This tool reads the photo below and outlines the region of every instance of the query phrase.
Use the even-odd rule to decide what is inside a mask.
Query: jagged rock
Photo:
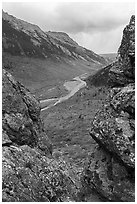
[[[90,157],[88,166],[87,167],[83,173],[82,177],[83,191],[88,192],[89,195],[94,189],[99,195],[101,195],[104,200],[104,201],[123,202],[133,202],[134,200],[135,194],[134,190],[135,186],[134,184],[134,180],[129,179],[129,176],[124,166],[119,164],[120,163],[111,156],[111,155],[104,151],[98,145]]]
[[[121,44],[118,51],[118,58],[117,56],[118,61],[115,64],[110,70],[109,76],[109,80],[112,84],[114,86],[116,85],[123,86],[130,83],[133,83],[135,79],[135,17],[134,14],[131,18],[129,25],[127,25],[123,32],[123,36]]]
[[[135,170],[135,83],[134,85],[135,79],[134,72],[135,66],[135,17],[132,15],[129,25],[124,29],[122,42],[118,52],[118,58],[117,62],[113,63],[111,67],[107,76],[109,77],[108,84],[113,86],[113,89],[110,90],[106,101],[103,107],[96,115],[93,122],[90,134],[99,146],[91,155],[89,161],[89,165],[85,168],[82,179],[83,183],[83,189],[89,189],[87,190],[89,193],[92,188],[108,201],[112,201],[133,202],[135,198],[134,176]],[[105,75],[101,76],[101,78]]]
[[[97,192],[108,200],[111,201],[133,202],[135,194],[134,184],[135,162],[135,130],[134,121],[135,103],[134,99],[135,95],[135,89],[134,84],[129,84],[128,86],[121,88],[113,88],[110,93],[108,100],[102,109],[96,115],[93,122],[93,126],[90,132],[90,134],[94,140],[98,143],[101,148],[99,151],[98,149],[91,155],[89,167],[85,170],[83,178],[84,180],[88,178],[87,188],[91,188],[96,190]],[[111,175],[109,178],[109,173]],[[87,181],[83,182],[86,183]]]
[[[117,90],[117,88],[113,89],[112,90],[110,94],[108,102],[107,102],[103,108],[103,110],[99,111],[95,117],[93,123],[93,127],[90,133],[91,135],[95,140],[115,157],[117,157],[127,169],[134,169],[135,167],[135,140],[134,133],[135,135],[135,130],[132,125],[131,127],[130,121],[135,119],[134,118],[134,114],[135,110],[134,103],[135,105],[134,97],[135,99],[135,90],[134,85],[130,85],[123,88]]]
[[[111,90],[110,95],[111,98],[109,99],[111,100],[110,103],[116,111],[123,111],[129,114],[131,116],[129,117],[135,118],[135,84],[129,84],[129,85],[123,88],[119,89],[116,88]],[[117,94],[116,91],[116,90],[118,90]]]
[[[74,174],[71,169],[65,162],[60,159],[56,160],[52,158],[52,145],[50,141],[45,133],[42,122],[40,116],[40,108],[39,104],[36,100],[23,85],[16,81],[14,79],[9,73],[3,70],[3,108],[2,112],[3,120],[3,134],[2,143],[3,149],[2,160],[2,190],[2,197],[3,201],[8,202],[35,202],[70,201],[74,201],[76,197],[77,188],[73,174]]]
[[[46,156],[42,156],[37,150],[30,147],[26,145],[19,147],[13,146],[7,147],[3,147],[3,197],[2,195],[3,201],[10,202],[51,202],[56,201],[56,202],[68,200],[74,201],[76,190],[77,190],[74,182],[68,175],[68,168],[65,162],[61,161],[56,161],[52,159],[47,158]]]
[[[52,147],[52,146],[50,142],[43,129],[43,126],[40,117],[40,108],[39,104],[36,100],[23,85],[18,82],[16,82],[12,76],[7,72],[3,69],[3,82],[2,95],[3,93],[2,107],[3,125],[2,123],[3,129],[7,134],[9,138],[12,142],[17,144],[20,145],[26,144],[30,146],[34,146],[38,145],[39,146],[44,140],[45,146],[45,151],[51,151]]]
[[[88,77],[87,81],[89,81],[91,85],[98,86],[108,86],[113,87],[122,86],[126,85],[130,83],[134,83],[135,79],[135,17],[134,14],[131,18],[129,25],[127,25],[123,32],[123,36],[121,44],[119,48],[117,57],[116,61],[105,67],[97,72],[95,75],[91,76]]]

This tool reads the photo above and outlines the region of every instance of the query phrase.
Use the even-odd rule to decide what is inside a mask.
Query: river
[[[82,88],[86,86],[87,85],[85,81],[84,80],[87,76],[86,72],[85,74],[78,76],[69,81],[66,82],[62,85],[64,86],[66,90],[68,90],[69,93],[66,95],[62,97],[58,98],[54,98],[42,100],[41,99],[40,103],[45,105],[47,107],[42,108],[41,111],[43,111],[52,107],[70,98],[71,97]],[[95,192],[91,192],[91,195],[88,197],[87,195],[87,202],[103,202]],[[77,146],[76,144],[75,146]]]
[[[86,72],[85,74],[83,74],[74,78],[70,81],[65,82],[64,85],[65,89],[70,92],[68,94],[64,96],[59,98],[55,98],[43,100],[40,101],[41,106],[43,106],[44,103],[45,105],[45,107],[40,110],[43,111],[56,105],[59,103],[60,103],[70,98],[71,97],[82,88],[86,86],[86,82],[82,80],[82,79],[86,78],[87,74]]]

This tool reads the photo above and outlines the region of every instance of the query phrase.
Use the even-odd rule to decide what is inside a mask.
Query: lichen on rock
[[[120,47],[118,51],[118,57],[117,62],[113,63],[109,71],[109,75],[108,83],[112,88],[109,92],[107,99],[102,109],[98,111],[94,119],[90,133],[91,137],[97,142],[98,146],[93,152],[89,160],[89,164],[83,172],[83,177],[82,177],[84,189],[93,189],[97,192],[108,201],[112,201],[133,202],[135,198],[135,188],[134,184],[135,174],[134,176],[135,170],[135,16],[132,16],[129,25],[124,29],[123,34],[123,38]]]
[[[97,192],[105,201],[122,202],[130,202],[134,200],[135,193],[134,189],[135,187],[134,182],[133,180],[129,180],[128,176],[129,176],[127,172],[125,167],[118,162],[118,161],[114,159],[114,157],[109,154],[100,147],[98,145],[92,154],[91,154],[88,165],[83,172],[82,181],[83,185],[83,189],[88,189],[89,193],[93,191],[90,190],[93,190]]]
[[[7,72],[3,69],[3,105],[2,114],[3,137],[2,144],[3,148],[2,161],[2,198],[4,202],[50,202],[54,201],[57,202],[74,201],[76,198],[77,186],[74,179],[70,175],[71,170],[67,164],[60,159],[56,160],[52,158],[52,145],[50,141],[45,132],[43,124],[40,117],[40,107],[37,101],[23,85],[18,82]]]
[[[130,20],[130,21],[129,25],[126,26],[123,32],[123,36],[121,44],[118,51],[117,61],[114,66],[110,69],[109,77],[109,81],[111,82],[113,86],[123,86],[130,83],[134,83],[135,79],[135,16],[133,15]]]

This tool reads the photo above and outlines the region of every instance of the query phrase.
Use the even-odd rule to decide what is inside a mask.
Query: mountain
[[[2,49],[3,47],[2,60],[3,68],[12,74],[15,78],[17,80],[22,83],[38,98],[42,98],[46,94],[49,89],[53,88],[60,87],[60,84],[63,84],[65,80],[69,80],[79,75],[86,73],[92,74],[97,70],[101,68],[109,62],[104,58],[87,49],[80,46],[72,39],[65,33],[61,32],[45,32],[41,30],[38,26],[19,19],[2,11]]]
[[[91,87],[88,86],[79,91],[75,96],[43,113],[43,117],[40,113],[40,107],[37,101],[23,85],[19,82],[8,72],[3,69],[3,78],[2,83],[3,87],[2,122],[3,131],[2,140],[3,157],[2,164],[2,196],[3,202],[98,202],[135,202],[135,16],[132,16],[129,25],[124,29],[122,41],[118,51],[117,61],[97,72],[95,76],[88,78],[88,85],[91,80]],[[59,69],[57,61],[55,67],[51,67],[51,57],[49,54],[49,61],[44,60],[42,69],[32,57],[19,56],[14,58],[11,65],[7,68],[10,72],[14,70],[14,75],[18,70],[18,74],[28,77],[27,80],[36,80],[36,76],[44,73],[43,80],[47,80],[46,76],[51,76],[50,81],[54,75],[47,74],[46,72],[52,69],[55,74],[55,68]],[[30,69],[28,65],[32,59],[34,67]],[[15,59],[21,61],[14,69]],[[23,74],[28,68],[30,75],[28,76]],[[49,69],[44,69],[44,65],[48,62]],[[69,73],[70,63],[68,63],[66,73]],[[55,39],[59,33],[52,33]],[[60,37],[62,41],[66,41],[66,37]],[[62,63],[61,72],[66,64]],[[94,200],[94,195],[98,198]],[[78,61],[74,59],[73,63]],[[21,62],[23,64],[20,69]]]
[[[104,54],[101,54],[99,55],[106,59],[110,62],[116,61],[117,54],[115,53],[108,53]]]
[[[105,64],[108,62],[104,58],[98,55],[92,51],[87,49],[80,46],[65,33],[61,32],[45,32],[41,30],[38,26],[19,19],[13,16],[8,14],[3,11],[2,14],[2,33],[3,51],[9,53],[13,55],[18,55],[22,56],[35,57],[45,59],[49,58],[54,59],[58,59],[65,58],[78,60],[79,59],[97,64]]]

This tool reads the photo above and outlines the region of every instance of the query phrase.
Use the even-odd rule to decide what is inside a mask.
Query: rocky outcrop
[[[52,145],[50,141],[45,133],[42,122],[40,116],[40,109],[39,104],[36,100],[23,85],[16,81],[14,79],[9,73],[3,70],[3,91],[2,124],[3,128],[2,147],[3,152],[2,157],[2,191],[3,189],[2,195],[3,201],[8,202],[36,202],[67,201],[71,201],[75,200],[77,188],[75,182],[73,174],[69,166],[65,162],[60,159],[54,160],[52,156]]]
[[[96,115],[94,119],[90,133],[92,137],[97,143],[98,145],[94,152],[91,155],[88,165],[83,173],[83,185],[85,189],[93,189],[97,192],[108,201],[112,201],[133,202],[135,198],[134,178],[135,168],[135,86],[134,82],[135,76],[134,77],[135,61],[135,32],[135,17],[132,15],[129,25],[124,29],[122,42],[118,52],[118,61],[110,68],[109,73],[109,81],[113,87],[110,91],[106,101],[103,107]]]
[[[126,26],[123,32],[123,36],[121,44],[118,51],[117,62],[110,70],[110,72],[109,77],[110,77],[109,81],[115,86],[123,86],[130,83],[134,82],[135,78],[135,18],[134,14],[131,18],[129,25]]]
[[[89,159],[89,164],[83,173],[83,181],[84,189],[88,188],[93,189],[97,192],[104,198],[108,201],[123,202],[129,202],[134,201],[135,193],[134,179],[135,167],[135,130],[134,109],[135,111],[134,102],[134,98],[135,94],[134,83],[122,88],[115,88],[111,90],[110,94],[106,103],[102,109],[96,115],[94,119],[92,128],[90,134],[95,141],[97,142],[98,146],[91,155]]]
[[[52,159],[45,156],[42,156],[40,152],[34,148],[32,148],[27,145],[19,146],[12,145],[8,146],[3,146],[3,181],[2,186],[3,190],[2,195],[3,201],[8,202],[54,202],[73,201],[75,198],[77,188],[73,180],[69,176],[69,172],[70,174],[69,168],[65,162],[61,161],[56,161]]]
[[[43,129],[42,120],[41,122],[40,115],[40,109],[39,104],[36,100],[23,85],[18,82],[16,82],[12,76],[7,72],[3,69],[3,87],[2,92],[3,98],[2,102],[3,124],[3,131],[8,135],[9,139],[13,144],[15,143],[19,145],[28,145],[32,147],[36,146],[46,153],[52,153],[52,146],[50,142]],[[4,139],[3,144],[5,144],[5,140]]]
[[[131,84],[123,88],[117,89],[112,89],[109,99],[108,103],[106,103],[103,109],[104,110],[99,111],[94,119],[93,126],[93,128],[90,133],[93,138],[104,148],[110,152],[115,157],[128,169],[126,170],[131,169],[130,170],[135,168],[135,131],[134,122],[135,106],[135,88],[133,84],[131,86]]]
[[[83,192],[85,192],[86,196],[93,193],[91,192],[94,191],[100,195],[104,201],[117,202],[133,202],[135,197],[135,188],[134,179],[130,177],[126,169],[115,157],[110,154],[100,146],[97,146],[93,153],[90,156],[88,165],[85,169],[82,176]]]

